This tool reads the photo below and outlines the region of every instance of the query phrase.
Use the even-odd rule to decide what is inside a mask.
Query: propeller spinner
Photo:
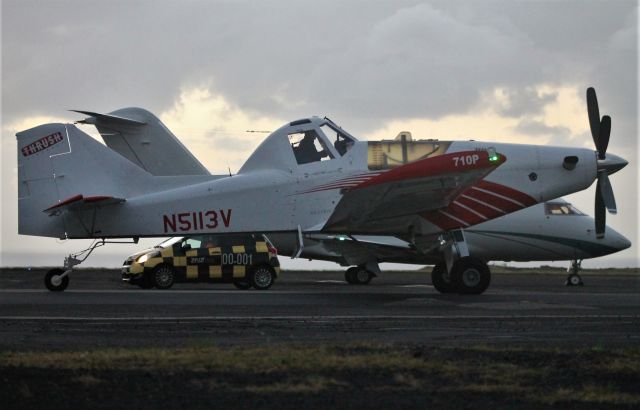
[[[591,132],[597,152],[598,166],[595,202],[595,220],[596,234],[597,238],[604,238],[606,222],[606,210],[613,214],[617,214],[617,209],[612,187],[608,175],[613,174],[628,164],[626,160],[612,154],[606,155],[606,151],[609,143],[611,128],[611,120],[610,116],[606,115],[600,118],[599,109],[595,89],[589,86],[586,93],[588,114]]]

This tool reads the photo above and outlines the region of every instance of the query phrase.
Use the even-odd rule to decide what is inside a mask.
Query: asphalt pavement
[[[211,345],[265,345],[285,343],[336,343],[345,342],[418,343],[423,345],[456,346],[483,344],[534,344],[544,346],[640,346],[640,275],[585,275],[585,287],[565,287],[563,275],[524,273],[494,275],[489,289],[482,295],[441,295],[431,286],[428,274],[423,272],[386,272],[368,285],[346,285],[341,272],[284,272],[272,288],[266,291],[238,290],[230,284],[178,284],[169,290],[144,290],[121,282],[116,270],[85,270],[74,273],[66,292],[48,292],[43,285],[44,270],[1,269],[0,274],[0,350],[72,350],[111,347],[177,347]]]

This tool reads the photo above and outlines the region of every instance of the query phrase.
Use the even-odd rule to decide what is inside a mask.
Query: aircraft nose
[[[602,170],[606,170],[608,175],[610,175],[620,170],[625,167],[629,163],[625,159],[613,154],[607,153],[605,159],[598,159],[598,171]]]
[[[619,251],[629,248],[632,244],[630,240],[623,235],[616,231],[608,227],[607,228],[605,237],[609,245],[613,247]]]

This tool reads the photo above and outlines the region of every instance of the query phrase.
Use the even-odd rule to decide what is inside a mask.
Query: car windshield
[[[170,237],[157,245],[153,247],[156,248],[167,248],[180,241],[184,238],[182,237]]]

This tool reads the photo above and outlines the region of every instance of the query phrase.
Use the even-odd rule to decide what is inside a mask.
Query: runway
[[[563,287],[563,275],[504,274],[495,275],[491,286],[485,294],[476,296],[442,295],[432,288],[427,273],[386,273],[365,287],[344,284],[341,272],[285,272],[270,291],[240,291],[227,284],[180,284],[168,291],[144,290],[120,282],[116,271],[83,271],[74,274],[67,291],[60,293],[46,291],[42,286],[42,271],[12,271],[4,269],[0,277],[0,348],[4,350],[24,350],[43,349],[56,350],[146,346],[177,347],[205,345],[258,345],[290,342],[309,343],[373,342],[378,343],[419,343],[425,345],[454,346],[477,344],[530,344],[578,346],[627,346],[640,344],[640,280],[637,275],[585,275],[586,286],[573,288]]]

